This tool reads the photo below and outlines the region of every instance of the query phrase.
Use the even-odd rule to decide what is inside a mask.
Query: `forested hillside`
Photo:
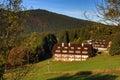
[[[59,14],[51,12],[44,10],[38,9],[36,10],[31,10],[27,11],[29,12],[29,17],[26,24],[25,32],[34,32],[32,31],[37,32],[52,31],[56,31],[65,29],[69,29],[78,28],[86,26],[93,26],[91,25],[96,24],[95,22],[84,20],[74,18]]]

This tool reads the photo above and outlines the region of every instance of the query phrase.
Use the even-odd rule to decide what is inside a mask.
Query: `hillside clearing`
[[[96,80],[96,79],[99,80],[120,80],[120,56],[111,56],[107,54],[103,54],[99,55],[95,57],[89,59],[89,60],[81,62],[60,62],[52,61],[52,59],[50,59],[40,62],[36,64],[33,64],[33,65],[29,71],[25,76],[26,77],[20,76],[24,79],[22,80],[64,80],[62,79],[67,80]],[[10,79],[7,80],[12,80],[13,80],[13,76],[12,75],[12,79],[11,78],[11,76],[8,76],[6,75],[11,73],[7,73],[6,72],[5,77]],[[49,61],[49,65],[48,63]],[[13,70],[12,72],[14,72]]]

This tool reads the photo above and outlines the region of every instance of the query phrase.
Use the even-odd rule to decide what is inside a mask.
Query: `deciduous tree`
[[[21,7],[22,0],[4,0],[4,2],[0,4],[1,5],[0,10],[0,25],[1,23],[0,28],[0,40],[2,45],[0,47],[3,54],[7,54],[10,49],[15,46],[17,46],[16,43],[16,42],[18,38],[18,36],[22,31],[24,27],[25,18],[27,14],[26,12],[20,10],[22,10],[22,5]]]
[[[22,0],[1,0],[0,3],[0,45],[1,43],[0,48],[0,52],[3,56],[4,54],[7,59],[8,52],[9,52],[11,48],[16,46],[16,41],[18,37],[18,36],[23,29],[26,15],[26,12],[22,11],[23,8],[21,4],[22,2]]]
[[[114,37],[112,41],[112,44],[110,50],[110,54],[112,55],[116,55],[120,54],[120,33],[117,33]]]
[[[120,25],[120,0],[100,0],[103,2],[97,2],[97,9],[98,15],[101,19],[102,18],[103,21],[109,23],[109,24]],[[95,0],[97,1],[99,0]]]

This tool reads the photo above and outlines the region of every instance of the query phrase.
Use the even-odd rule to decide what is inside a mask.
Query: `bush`
[[[42,60],[44,60],[45,56],[44,50],[40,47],[39,46],[35,48],[34,53],[33,53],[29,50],[30,51],[29,54],[29,63],[34,63],[38,62]]]
[[[27,61],[27,48],[25,47],[16,47],[12,49],[11,50],[8,55],[8,64],[10,64],[12,66],[17,66],[25,64]]]
[[[116,55],[120,54],[120,33],[117,33],[114,37],[112,41],[111,47],[110,50],[110,55]]]
[[[39,61],[43,59],[44,55],[44,53],[41,47],[39,47],[35,48],[35,49],[34,53],[31,52],[28,47],[16,47],[12,49],[11,49],[8,55],[8,57],[7,61],[10,66],[8,67],[12,66],[13,67],[20,66],[24,65],[28,63],[29,64],[30,63],[34,63]]]
[[[5,70],[5,66],[3,65],[5,65],[5,61],[2,55],[0,55],[0,80],[4,79],[3,78],[4,70]]]

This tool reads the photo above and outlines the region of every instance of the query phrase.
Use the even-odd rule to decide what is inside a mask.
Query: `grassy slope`
[[[114,72],[115,69],[120,70],[120,58],[119,58],[120,56],[110,56],[106,54],[102,54],[98,56],[97,56],[86,61],[80,62],[55,62],[51,60],[53,59],[51,59],[44,61],[38,63],[33,65],[33,67],[30,71],[29,74],[33,74],[32,75],[25,77],[24,80],[61,80],[65,79],[63,80],[69,80],[67,79],[72,80],[120,80],[120,74],[118,73],[103,73],[95,74],[91,73],[91,71],[96,70],[102,70],[100,71],[108,70],[112,70]],[[73,74],[69,75],[57,74],[46,74],[44,73],[48,72],[48,61],[50,61],[49,68],[49,72],[58,72],[79,71],[83,71],[86,73],[80,74]]]

